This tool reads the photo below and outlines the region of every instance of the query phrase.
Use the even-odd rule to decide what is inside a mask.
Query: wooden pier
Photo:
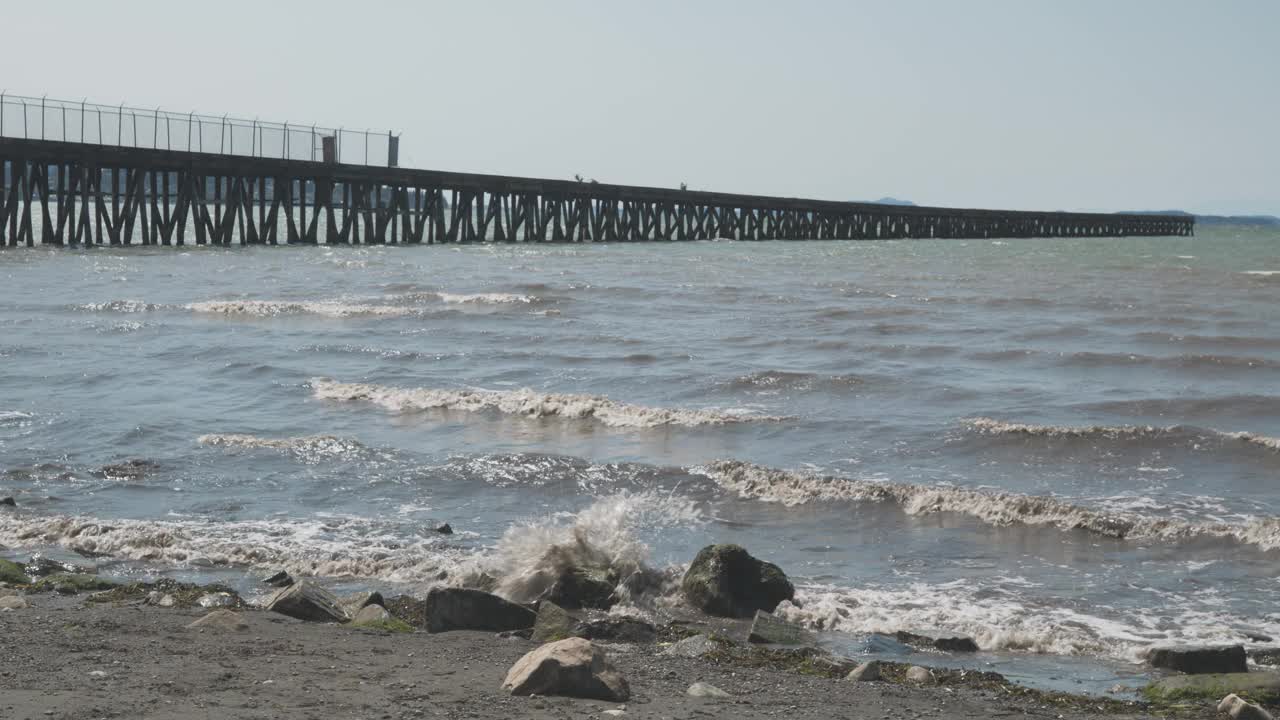
[[[837,202],[371,166],[0,137],[0,246],[68,245],[386,244],[663,241],[722,239],[749,240],[859,240],[863,239],[1184,236],[1194,233],[1192,216],[979,210]]]

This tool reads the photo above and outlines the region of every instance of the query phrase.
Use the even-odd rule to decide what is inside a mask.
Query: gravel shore
[[[631,685],[632,698],[625,704],[557,697],[512,697],[499,687],[509,667],[537,643],[480,632],[395,633],[300,621],[260,610],[242,611],[246,630],[186,628],[207,610],[163,608],[139,604],[93,605],[78,597],[31,595],[28,607],[0,614],[0,717],[17,719],[166,718],[364,718],[368,719],[463,718],[834,718],[889,720],[926,717],[987,718],[1022,716],[1071,719],[1088,717],[1141,718],[1154,716],[1108,708],[1063,707],[1033,696],[1015,696],[991,688],[907,686],[880,682],[854,682],[779,669],[663,655],[661,645],[602,645]],[[685,690],[694,682],[710,683],[732,695],[722,700],[688,697]]]

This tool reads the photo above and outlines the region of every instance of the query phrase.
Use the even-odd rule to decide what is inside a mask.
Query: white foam
[[[328,435],[319,435],[284,438],[267,438],[246,434],[206,434],[198,438],[197,442],[202,445],[240,449],[269,449],[294,453],[306,459],[317,460],[341,456],[364,450],[365,446],[354,440]]]
[[[434,294],[443,302],[449,304],[510,304],[521,303],[525,304],[537,301],[537,297],[526,295],[498,293],[457,294],[441,292]]]
[[[1093,438],[1116,439],[1146,437],[1151,438],[1181,434],[1203,434],[1220,439],[1237,440],[1275,450],[1280,450],[1280,438],[1274,438],[1241,431],[1227,431],[1193,428],[1176,425],[1168,426],[1149,426],[1130,425],[1108,426],[1101,425],[1085,426],[1050,425],[1008,422],[985,417],[965,419],[965,424],[977,432],[994,435],[1020,435],[1051,438]]]
[[[336,300],[328,301],[279,301],[257,300],[236,300],[234,301],[211,301],[191,303],[184,307],[189,310],[198,313],[268,317],[287,315],[315,315],[334,318],[344,318],[358,316],[402,316],[416,313],[413,309],[404,307],[350,303]]]
[[[1262,276],[1267,277],[1280,275],[1280,270],[1252,270],[1248,271],[1243,271],[1243,274],[1257,276]]]
[[[1059,498],[948,486],[928,486],[823,476],[814,473],[779,470],[737,461],[719,461],[694,470],[705,474],[721,486],[743,497],[793,506],[815,502],[843,501],[892,503],[911,516],[945,512],[968,515],[993,526],[1024,525],[1045,525],[1067,530],[1083,530],[1118,539],[1157,538],[1173,540],[1200,537],[1229,538],[1267,550],[1280,548],[1280,518],[1270,517],[1249,520],[1242,523],[1200,522],[1084,507]]]
[[[1095,655],[1130,662],[1141,662],[1150,646],[1165,644],[1238,643],[1244,639],[1240,627],[1253,627],[1273,637],[1280,628],[1280,621],[1260,625],[1223,612],[1200,609],[1182,611],[1173,623],[1164,609],[1153,615],[1144,611],[1078,610],[1067,607],[1036,604],[1011,593],[992,594],[961,580],[936,585],[917,583],[889,588],[874,587],[844,588],[817,586],[797,588],[797,604],[783,603],[776,612],[784,618],[815,629],[856,633],[893,633],[900,630],[952,633],[973,638],[982,650],[1014,650],[1067,655]]]
[[[165,306],[137,300],[126,299],[84,304],[75,306],[77,310],[92,312],[142,313],[164,309]]]
[[[670,409],[624,404],[599,396],[537,392],[529,388],[507,391],[472,389],[395,388],[364,383],[343,383],[324,378],[313,378],[310,383],[316,398],[330,400],[369,402],[394,412],[401,412],[440,409],[474,412],[491,411],[532,418],[560,418],[574,420],[593,420],[612,427],[647,428],[672,425],[681,426],[702,426],[757,421],[775,421],[783,418],[755,414],[740,410],[694,409]]]

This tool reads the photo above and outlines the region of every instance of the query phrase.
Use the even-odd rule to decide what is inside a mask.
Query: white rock
[[[1267,711],[1256,704],[1247,701],[1234,694],[1229,694],[1219,703],[1218,711],[1226,714],[1235,720],[1273,720],[1273,716]]]
[[[686,694],[691,697],[696,697],[718,699],[722,699],[731,697],[729,693],[719,688],[709,684],[700,682],[695,682],[687,689]]]
[[[373,604],[364,606],[356,613],[352,621],[352,625],[358,625],[385,622],[391,618],[390,614],[382,605]]]
[[[571,638],[544,645],[528,653],[517,661],[508,672],[502,687],[513,695],[559,695],[622,702],[629,700],[629,688],[626,681],[613,666],[604,652],[585,639]]]
[[[907,681],[921,684],[930,685],[936,682],[934,675],[929,669],[919,666],[913,666],[907,670],[905,678]]]
[[[23,609],[29,607],[28,603],[21,597],[17,596],[5,596],[0,598],[0,610],[12,610]]]
[[[248,625],[238,613],[224,609],[217,609],[191,623],[186,627],[190,629],[205,630],[242,631],[247,629]]]

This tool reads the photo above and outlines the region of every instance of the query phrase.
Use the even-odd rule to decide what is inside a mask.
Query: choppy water
[[[1172,641],[1246,641],[1246,634],[1280,637],[1275,597],[1280,530],[1280,233],[1205,227],[1198,238],[341,248],[16,250],[0,253],[0,494],[16,495],[19,511],[0,514],[0,542],[11,556],[49,549],[94,554],[105,572],[212,576],[253,588],[258,577],[282,567],[347,583],[422,588],[491,571],[516,598],[537,592],[548,547],[559,544],[616,564],[677,571],[707,541],[735,541],[780,564],[801,585],[801,605],[784,613],[827,632],[827,642],[856,651],[867,632],[940,629],[974,636],[985,652],[974,661],[1104,688],[1150,644]],[[445,520],[460,532],[447,538],[430,530]]]

